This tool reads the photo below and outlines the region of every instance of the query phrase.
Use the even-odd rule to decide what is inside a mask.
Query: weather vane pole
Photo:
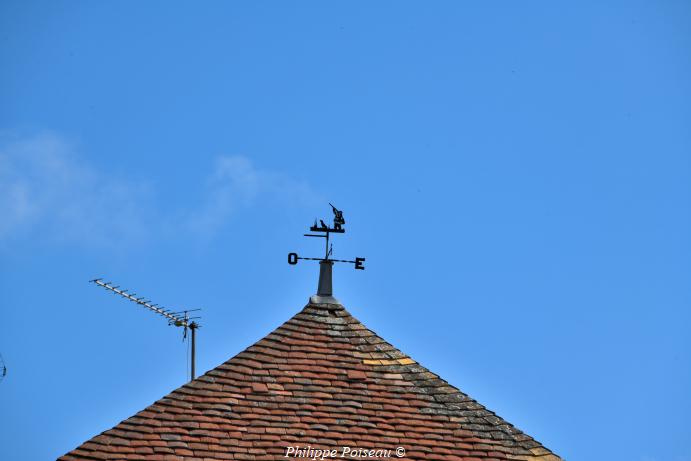
[[[365,258],[356,257],[354,260],[340,260],[331,258],[333,251],[333,246],[330,242],[330,233],[341,234],[345,233],[343,226],[346,222],[343,216],[343,212],[338,210],[334,205],[330,204],[334,215],[333,222],[333,227],[329,227],[323,220],[319,220],[319,226],[316,220],[310,228],[311,234],[304,234],[304,236],[321,238],[325,238],[325,253],[323,258],[300,257],[297,253],[288,253],[288,263],[295,266],[299,260],[306,260],[319,261],[320,265],[320,273],[317,294],[309,299],[311,303],[320,304],[341,304],[333,297],[332,282],[332,267],[335,262],[354,264],[354,268],[360,270],[365,270],[364,264]]]

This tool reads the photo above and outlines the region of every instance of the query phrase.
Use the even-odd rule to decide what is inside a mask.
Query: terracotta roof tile
[[[309,305],[263,339],[221,365],[169,394],[149,407],[58,459],[65,461],[88,460],[285,460],[286,446],[340,449],[344,446],[371,449],[395,449],[400,446],[405,447],[407,460],[471,461],[511,460],[558,461],[556,455],[382,339],[349,314],[341,305]],[[393,455],[385,459],[401,459]]]

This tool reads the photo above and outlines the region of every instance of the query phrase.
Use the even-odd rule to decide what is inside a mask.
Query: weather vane
[[[288,264],[295,265],[300,260],[329,261],[335,262],[350,263],[355,264],[355,269],[364,270],[365,268],[363,264],[365,258],[356,257],[355,260],[339,260],[330,258],[333,249],[333,245],[329,243],[331,233],[345,233],[343,226],[345,222],[342,211],[337,209],[336,207],[329,203],[334,213],[333,226],[331,229],[321,218],[319,221],[319,225],[317,225],[317,220],[314,221],[314,225],[310,227],[310,232],[319,232],[322,234],[304,234],[304,236],[311,237],[325,238],[325,254],[324,258],[299,257],[297,253],[289,253],[288,258]]]
[[[343,216],[343,212],[329,203],[332,209],[334,215],[333,222],[333,227],[329,227],[324,221],[320,219],[318,224],[316,219],[310,228],[311,234],[304,234],[304,236],[321,238],[325,238],[325,252],[323,258],[301,257],[296,253],[288,253],[288,263],[295,266],[299,260],[311,260],[320,262],[320,275],[317,295],[310,300],[313,302],[338,302],[332,296],[332,267],[335,262],[354,264],[354,268],[360,270],[365,270],[364,266],[365,258],[356,257],[354,260],[346,260],[332,259],[333,246],[330,242],[330,233],[341,234],[346,232],[343,227],[346,222]]]

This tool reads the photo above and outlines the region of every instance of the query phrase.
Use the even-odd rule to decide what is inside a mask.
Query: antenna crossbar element
[[[189,312],[199,311],[202,309],[198,308],[196,309],[190,309],[181,311],[171,312],[171,314],[183,314]]]
[[[191,329],[191,343],[190,368],[191,380],[195,378],[196,333],[196,331],[200,326],[196,319],[202,318],[199,316],[189,316],[187,313],[202,310],[200,309],[191,309],[175,312],[171,310],[161,307],[157,304],[153,303],[145,297],[139,297],[134,293],[130,293],[126,290],[122,289],[118,286],[114,286],[111,282],[104,282],[103,279],[94,279],[90,281],[130,301],[140,305],[168,319],[168,324],[184,328],[183,341],[187,335],[187,329]]]

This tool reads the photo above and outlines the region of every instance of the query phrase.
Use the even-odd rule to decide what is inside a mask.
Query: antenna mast
[[[187,331],[190,330],[191,343],[190,372],[191,380],[195,379],[196,334],[196,331],[200,326],[196,320],[201,316],[189,316],[190,312],[198,311],[202,309],[192,309],[175,312],[159,306],[144,297],[137,297],[135,293],[130,294],[127,290],[121,290],[119,286],[113,286],[111,282],[104,282],[101,278],[89,281],[126,299],[142,306],[168,319],[168,325],[172,325],[183,328],[183,342],[187,337]]]

